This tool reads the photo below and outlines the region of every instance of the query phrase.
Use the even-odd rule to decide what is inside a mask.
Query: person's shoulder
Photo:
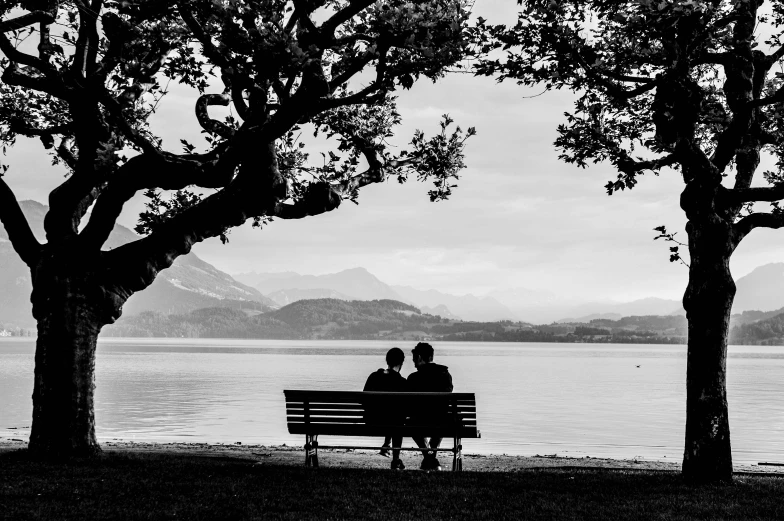
[[[382,379],[384,371],[383,369],[379,369],[373,372],[369,375],[367,379],[363,390],[367,391],[372,390],[378,385],[380,379]]]

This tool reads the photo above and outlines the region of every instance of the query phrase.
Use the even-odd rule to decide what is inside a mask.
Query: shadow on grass
[[[667,520],[684,519],[784,519],[784,477],[741,476],[731,485],[696,487],[685,486],[677,473],[661,472],[570,469],[543,469],[504,473],[425,473],[418,471],[403,471],[262,466],[251,460],[154,454],[106,454],[93,459],[56,463],[29,461],[24,450],[0,455],[0,519],[178,519],[199,520],[228,519],[378,519],[473,519],[559,519]]]

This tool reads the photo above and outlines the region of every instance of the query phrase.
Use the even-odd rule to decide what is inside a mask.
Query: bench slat
[[[363,423],[367,420],[363,413],[353,414],[349,414],[313,413],[307,417],[303,414],[297,414],[287,413],[287,421],[305,422],[306,420],[311,421],[323,421],[324,418],[328,418],[330,421],[343,422],[341,421]],[[470,422],[476,422],[476,415],[457,415],[463,423]]]
[[[326,400],[332,402],[344,403],[354,400],[362,400],[374,395],[386,397],[404,397],[409,396],[413,393],[399,392],[382,392],[360,391],[327,391],[305,390],[284,390],[287,401],[307,401]],[[442,393],[417,393],[420,394],[425,394],[429,397],[435,397],[440,396],[454,400],[462,400],[475,401],[475,397],[474,393],[452,393],[444,392]]]
[[[366,422],[364,417],[327,416],[322,415],[320,416],[311,416],[307,419],[303,416],[287,416],[287,422],[306,423],[336,423],[359,424],[364,425]],[[462,424],[476,423],[476,419],[470,419],[462,418]]]
[[[318,408],[341,409],[357,409],[363,407],[361,404],[327,403],[309,403],[308,406],[310,408]],[[303,409],[306,407],[304,403],[300,402],[293,403],[287,402],[286,406],[288,410],[289,409]]]
[[[406,400],[387,399],[369,400],[365,401],[364,404],[356,403],[349,404],[343,403],[311,402],[306,403],[302,402],[287,402],[286,407],[290,409],[318,408],[329,409],[354,409],[363,407],[364,405],[376,403],[394,403],[412,401],[418,403],[422,403],[414,398],[410,397]],[[450,401],[439,400],[432,403],[447,407],[455,407],[460,410],[464,409],[475,410],[477,405],[473,404],[451,403]]]
[[[314,425],[295,423],[289,423],[289,430],[290,434],[310,434],[333,435],[378,437],[391,436],[401,436],[405,437],[420,436],[440,436],[446,438],[480,438],[480,432],[474,426],[463,427],[456,429],[447,427],[431,426],[416,429],[411,426],[387,426],[365,425],[333,424],[318,424]]]
[[[339,410],[317,409],[311,409],[308,411],[310,416],[317,415],[342,416],[364,416],[365,412],[364,409],[348,410]],[[299,410],[288,410],[287,413],[290,416],[294,416],[305,417],[305,411],[301,409]]]
[[[305,414],[306,412],[310,414],[333,414],[336,416],[350,416],[358,414],[363,415],[368,409],[364,407],[356,407],[352,409],[331,409],[327,407],[313,407],[306,409],[305,408],[299,409],[286,409],[286,414]],[[440,408],[443,412],[460,416],[476,416],[476,409],[464,409],[449,407]],[[384,411],[383,407],[378,409],[374,409],[374,411]]]

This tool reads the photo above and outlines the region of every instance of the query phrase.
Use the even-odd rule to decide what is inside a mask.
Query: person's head
[[[400,348],[394,347],[387,352],[386,357],[386,361],[389,369],[394,370],[399,372],[405,359],[404,353]]]
[[[429,343],[419,342],[412,351],[414,363],[416,367],[432,362],[434,353],[433,347]]]

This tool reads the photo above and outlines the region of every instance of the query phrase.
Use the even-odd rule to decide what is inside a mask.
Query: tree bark
[[[687,388],[685,445],[682,470],[685,481],[692,483],[732,482],[732,461],[726,387],[726,365],[729,321],[736,288],[729,269],[730,256],[734,248],[731,225],[714,213],[710,219],[690,220],[686,228],[688,234],[691,259],[689,281],[683,300],[688,320]]]
[[[63,255],[56,256],[48,255],[33,271],[33,313],[38,323],[38,334],[35,359],[32,427],[28,449],[34,456],[49,459],[89,456],[101,452],[95,433],[94,399],[95,379],[95,357],[98,336],[103,325],[110,322],[111,310],[107,309],[107,300],[100,298],[101,287],[94,282],[94,271],[89,268],[90,262],[83,258],[75,262],[71,253],[69,261],[64,261]]]

